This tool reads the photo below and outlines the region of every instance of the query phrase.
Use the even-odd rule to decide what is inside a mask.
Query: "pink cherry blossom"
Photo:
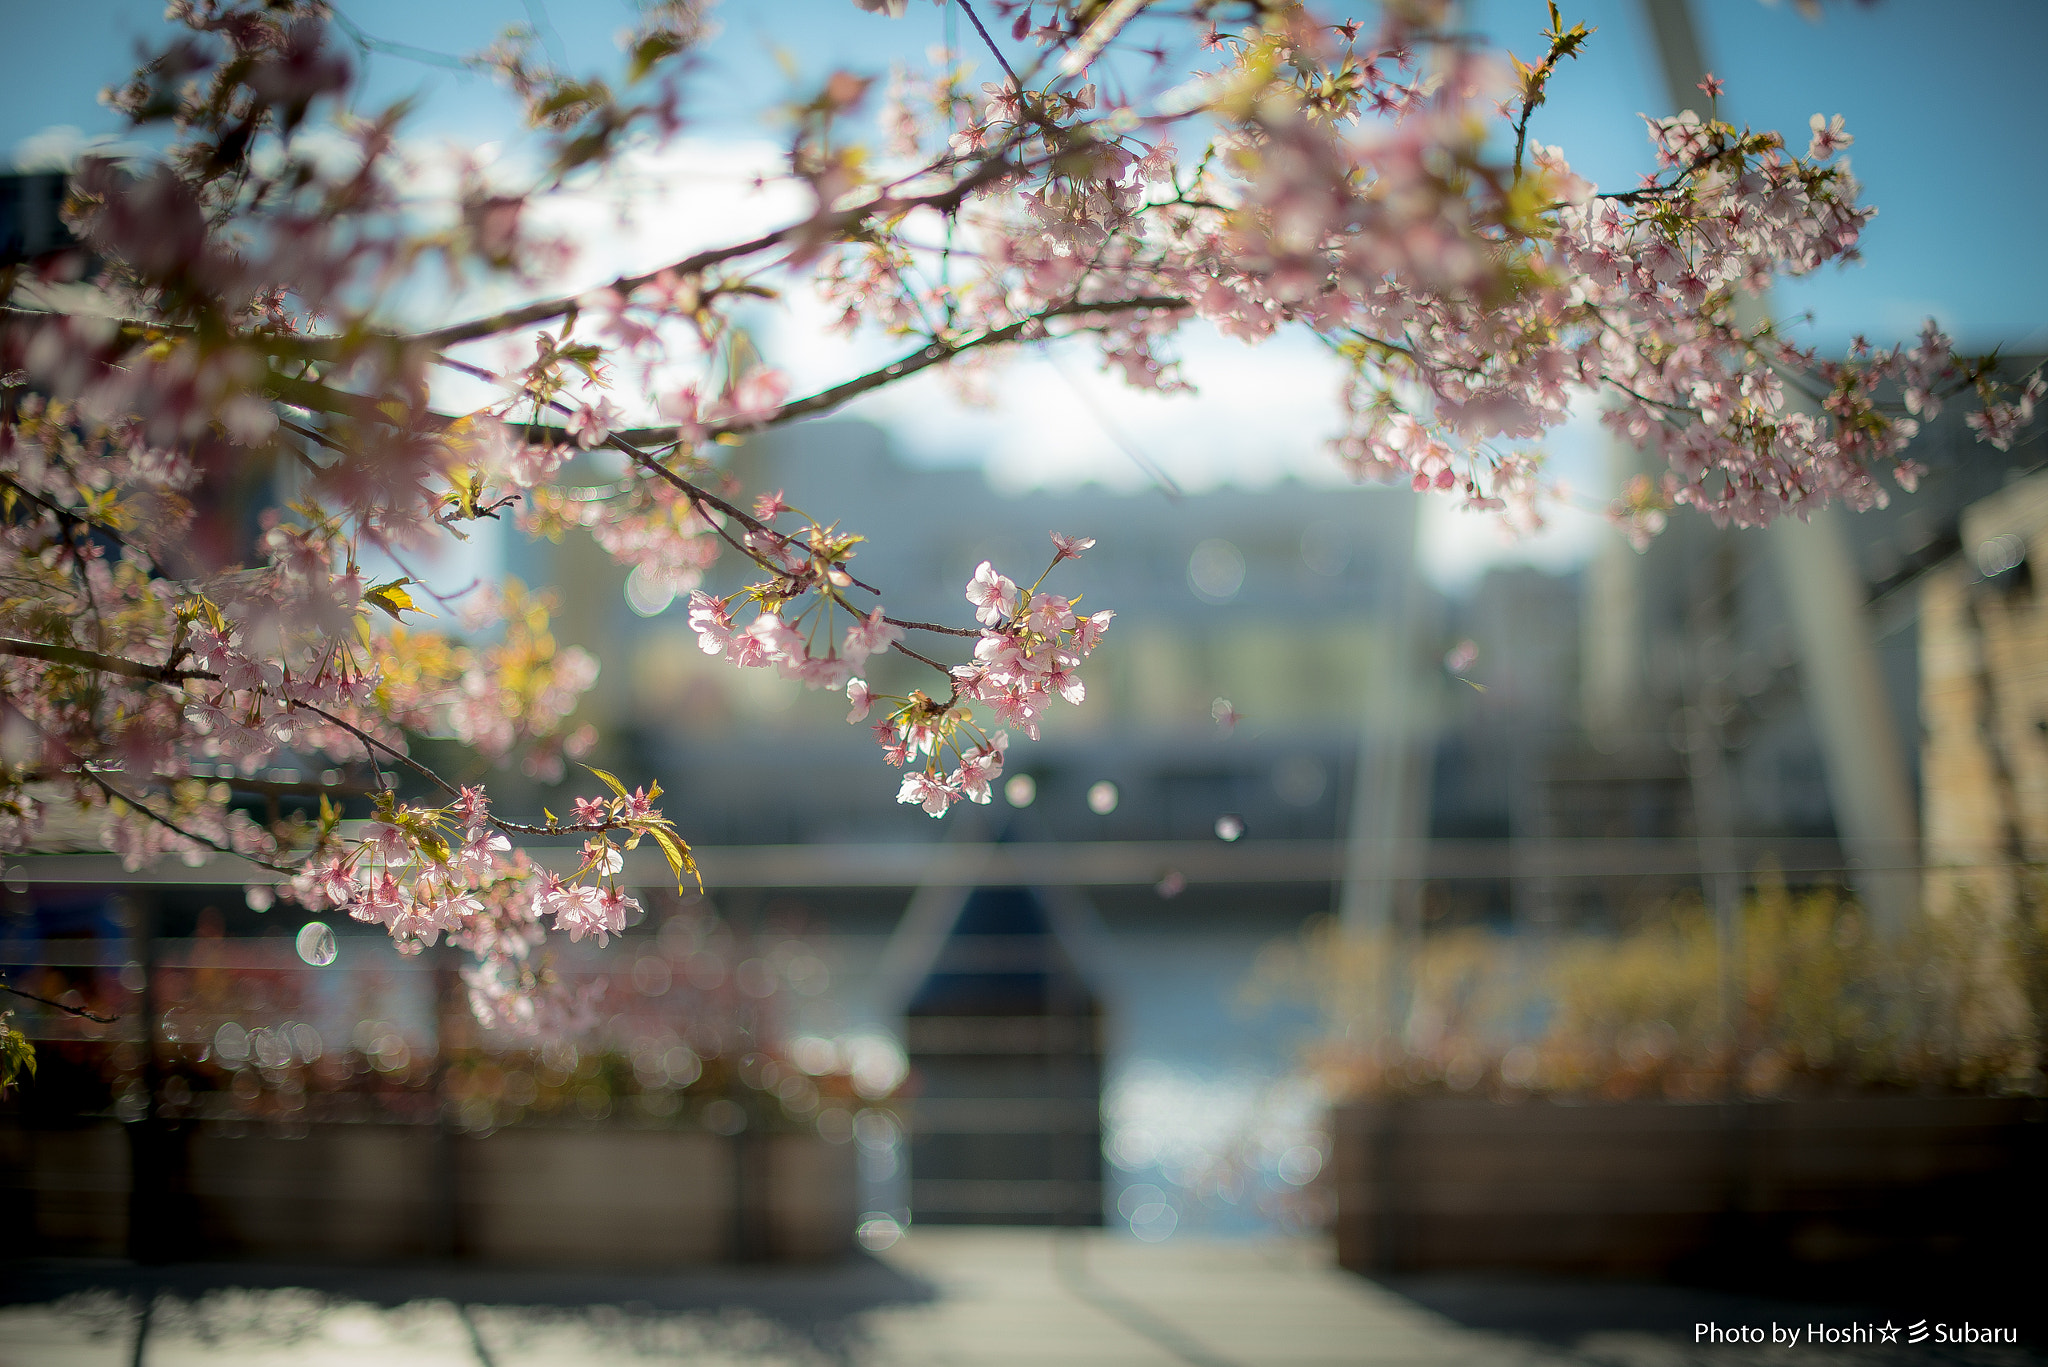
[[[966,589],[966,599],[976,607],[975,618],[987,627],[995,625],[1016,609],[1018,600],[1018,587],[1012,580],[994,571],[990,562],[984,560],[978,566]]]
[[[724,601],[701,591],[691,593],[688,617],[689,626],[697,633],[700,648],[707,654],[717,656],[725,653],[732,640],[734,624]]]
[[[634,71],[597,81],[563,72],[515,33],[477,59],[523,109],[533,156],[429,165],[401,107],[374,113],[328,6],[309,0],[177,4],[135,78],[108,93],[136,152],[83,158],[69,186],[79,250],[21,264],[0,327],[0,470],[10,487],[0,560],[16,610],[0,640],[0,676],[24,757],[0,771],[0,851],[31,848],[51,811],[75,808],[129,866],[234,853],[268,864],[284,896],[383,926],[407,953],[447,937],[473,959],[463,976],[479,1020],[527,1032],[588,1024],[595,1006],[541,971],[549,930],[604,940],[633,920],[620,846],[653,833],[679,841],[649,786],[575,803],[571,822],[594,836],[570,878],[537,870],[516,841],[564,822],[496,810],[480,784],[435,786],[416,739],[440,737],[551,782],[597,738],[576,716],[600,663],[549,628],[550,596],[509,581],[468,590],[420,567],[481,522],[544,538],[583,537],[644,584],[689,597],[688,624],[705,655],[845,693],[916,806],[986,801],[1013,731],[1034,740],[1054,697],[1077,703],[1114,611],[1075,612],[1084,585],[1048,579],[1096,541],[1053,532],[1053,564],[1026,589],[982,560],[965,590],[976,626],[903,620],[857,558],[867,537],[915,531],[842,527],[740,484],[724,448],[933,369],[985,392],[1015,344],[1066,338],[1134,388],[1179,393],[1182,339],[1204,329],[1252,346],[1291,334],[1345,359],[1333,456],[1351,474],[1444,496],[1532,530],[1552,497],[1540,449],[1587,402],[1653,462],[1608,514],[1638,544],[1681,515],[1752,527],[1826,506],[1877,507],[1925,473],[1910,449],[1923,423],[1959,402],[1978,437],[2005,449],[2037,415],[2044,383],[1959,354],[1941,329],[1827,358],[1751,321],[1735,301],[1858,257],[1871,215],[1847,160],[1844,119],[1815,115],[1806,146],[1694,111],[1642,121],[1654,173],[1604,191],[1536,133],[1546,110],[1472,34],[1441,32],[1437,6],[1401,3],[1331,27],[1297,6],[1254,6],[1227,32],[1204,6],[1015,6],[1017,72],[972,88],[957,52],[902,64],[872,148],[854,69],[789,95],[788,164],[803,207],[632,275],[568,287],[573,246],[539,209],[561,186],[608,184],[624,156],[674,151],[706,29],[691,4],[654,5],[628,36]],[[284,760],[319,776],[330,819],[299,834],[258,823],[233,780]],[[795,295],[816,301],[849,369],[799,390],[779,309]],[[411,326],[428,275],[508,306]],[[882,697],[870,661],[891,651],[930,675]],[[1563,80],[1586,30],[1552,33],[1546,79]],[[297,470],[291,492],[230,510],[219,492],[269,489],[279,468]],[[402,767],[433,796],[400,800],[384,776]],[[701,586],[733,565],[751,582],[721,598]],[[920,516],[914,479],[900,493],[906,527]],[[455,374],[477,407],[447,411]]]
[[[599,399],[597,403],[581,405],[572,413],[567,424],[569,433],[579,446],[588,449],[604,444],[612,431],[617,428],[623,415],[622,411],[608,399]]]
[[[1809,119],[1812,135],[1807,157],[1817,160],[1824,159],[1853,144],[1855,138],[1844,131],[1844,117],[1838,114],[1831,119],[1817,112]]]
[[[962,756],[960,766],[953,777],[953,783],[968,800],[985,805],[991,801],[991,785],[1002,773],[1008,736],[1006,732],[997,732],[990,743],[972,750]]]
[[[1084,656],[1092,652],[1099,644],[1116,614],[1112,609],[1099,610],[1080,620],[1074,635],[1075,646]]]
[[[915,771],[906,775],[899,790],[898,799],[900,803],[921,805],[926,814],[935,817],[943,816],[947,810],[961,795],[959,789],[950,781],[925,771]]]
[[[1031,630],[1049,635],[1073,630],[1076,625],[1076,618],[1068,599],[1056,595],[1041,593],[1032,595],[1028,619]]]

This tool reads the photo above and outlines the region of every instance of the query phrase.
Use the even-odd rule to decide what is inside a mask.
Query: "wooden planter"
[[[151,1257],[244,1256],[330,1260],[455,1257],[493,1263],[578,1267],[647,1267],[732,1260],[800,1261],[833,1256],[850,1249],[858,1212],[854,1148],[805,1133],[719,1136],[696,1130],[518,1127],[476,1137],[421,1124],[320,1124],[284,1134],[264,1127],[203,1124],[156,1131],[104,1122],[71,1129],[0,1131],[0,1203],[13,1228],[29,1231],[29,1253],[114,1255],[132,1250]],[[137,1172],[160,1174],[138,1186]]]
[[[1989,1098],[1871,1098],[1704,1104],[1640,1102],[1578,1104],[1416,1098],[1339,1107],[1332,1167],[1339,1262],[1353,1270],[1380,1272],[1489,1268],[1569,1273],[1653,1275],[1730,1269],[1963,1267],[2026,1254],[2042,1218],[2048,1111],[2039,1100]]]

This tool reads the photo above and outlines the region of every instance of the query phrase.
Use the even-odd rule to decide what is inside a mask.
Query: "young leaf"
[[[408,610],[420,611],[406,591],[406,586],[414,582],[406,577],[383,584],[372,586],[364,591],[363,599],[384,611],[396,621],[402,621],[401,612]]]
[[[700,893],[703,889],[701,873],[694,861],[689,846],[669,830],[662,827],[649,827],[648,832],[661,847],[678,881],[678,892],[683,890],[682,878],[685,871],[695,877]]]
[[[603,782],[621,799],[631,796],[619,780],[608,772],[586,765],[585,767]]]
[[[5,1097],[23,1075],[32,1079],[36,1071],[37,1061],[33,1043],[21,1030],[8,1027],[6,1020],[9,1013],[0,1013],[0,1097]]]

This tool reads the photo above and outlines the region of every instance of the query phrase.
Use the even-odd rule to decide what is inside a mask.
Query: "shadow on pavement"
[[[544,1327],[573,1328],[587,1341],[609,1341],[621,1349],[658,1352],[665,1340],[777,1360],[846,1361],[860,1345],[859,1316],[879,1308],[929,1302],[937,1293],[929,1284],[858,1252],[831,1262],[805,1266],[720,1266],[612,1273],[431,1263],[369,1266],[255,1262],[207,1262],[148,1266],[116,1261],[34,1260],[0,1264],[0,1306],[51,1305],[74,1315],[132,1322],[150,1308],[160,1327],[168,1317],[210,1339],[207,1319],[239,1321],[217,1327],[245,1333],[265,1326],[286,1340],[303,1331],[293,1325],[332,1307],[365,1306],[386,1310],[438,1301],[456,1307],[482,1363],[493,1362],[492,1342]]]

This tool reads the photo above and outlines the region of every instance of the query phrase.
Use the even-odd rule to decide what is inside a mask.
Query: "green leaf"
[[[623,799],[630,796],[628,791],[618,779],[606,771],[587,765],[585,767],[605,784],[619,797]]]
[[[657,32],[642,39],[631,51],[628,69],[628,81],[636,83],[643,79],[653,67],[682,49],[684,45],[679,35],[668,32]]]
[[[4,1013],[0,1013],[0,1096],[6,1096],[23,1076],[33,1078],[36,1072],[37,1060],[33,1044],[24,1033],[7,1025]]]
[[[414,582],[406,577],[383,584],[372,586],[364,591],[363,599],[384,611],[396,621],[402,621],[401,612],[408,610],[421,611],[406,591],[406,586]]]
[[[689,846],[668,829],[657,826],[649,828],[648,832],[661,847],[676,877],[679,892],[683,890],[683,876],[686,871],[696,879],[700,893],[704,889],[701,874],[691,854]]]

